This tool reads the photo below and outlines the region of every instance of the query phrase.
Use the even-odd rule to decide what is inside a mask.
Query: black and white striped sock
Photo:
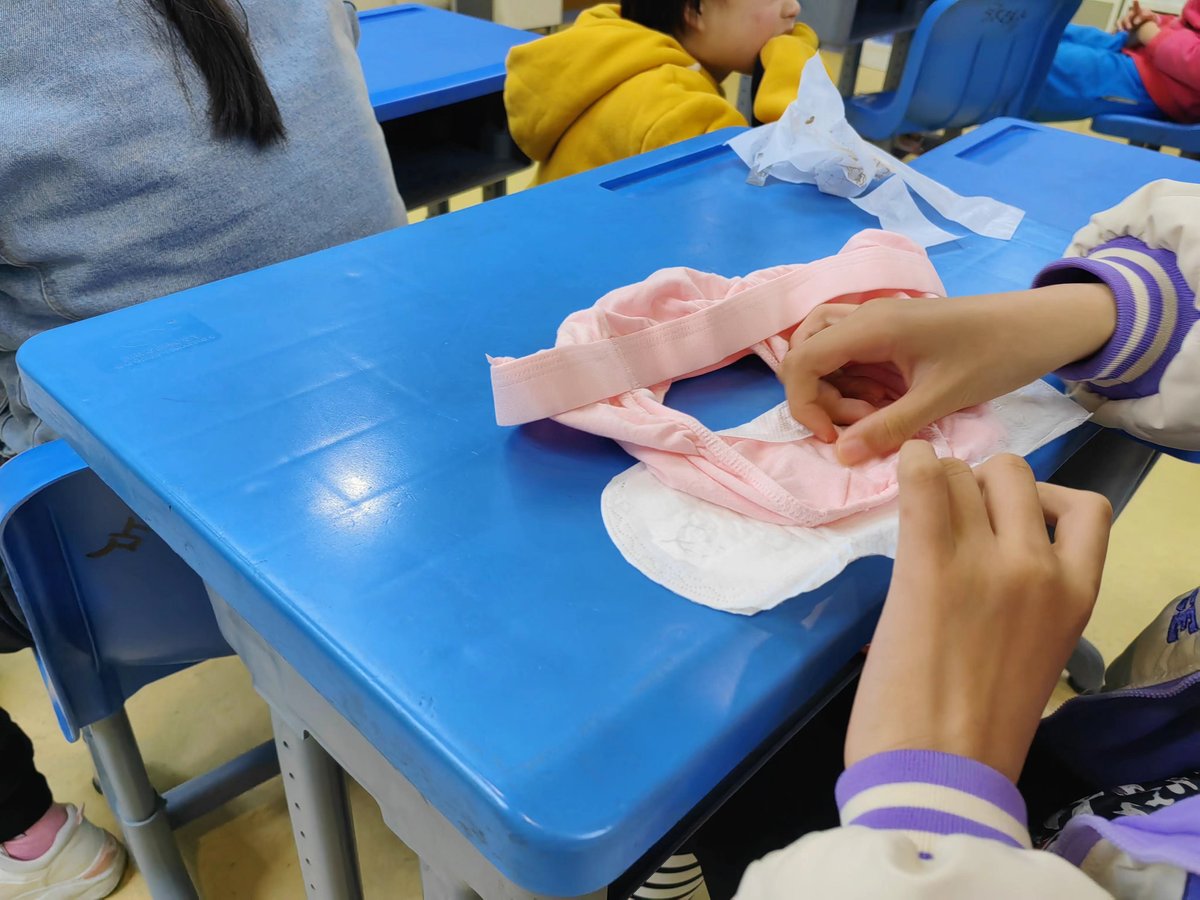
[[[699,862],[693,854],[683,853],[671,856],[633,895],[633,900],[689,900],[703,884],[703,875]]]

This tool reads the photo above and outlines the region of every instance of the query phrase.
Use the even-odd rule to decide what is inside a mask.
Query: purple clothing
[[[1174,252],[1149,247],[1138,238],[1123,236],[1092,249],[1086,257],[1060,259],[1043,269],[1034,280],[1034,287],[1075,282],[1103,282],[1113,292],[1117,305],[1117,325],[1111,340],[1094,355],[1065,367],[1056,373],[1066,381],[1087,382],[1091,391],[1111,399],[1131,399],[1157,393],[1165,368],[1178,352],[1187,333],[1200,318],[1193,293],[1178,266]]]
[[[902,750],[877,754],[853,765],[842,774],[837,783],[836,796],[843,825],[855,825],[884,830],[902,830],[922,836],[962,834],[998,841],[1015,848],[1030,848],[1025,803],[1015,785],[997,771],[980,762],[948,753],[920,750]]]

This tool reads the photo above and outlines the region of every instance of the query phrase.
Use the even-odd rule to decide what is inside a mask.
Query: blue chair
[[[924,14],[914,34],[897,90],[848,98],[846,108],[848,121],[864,138],[883,142],[899,134],[960,129],[1003,116],[1023,117],[1031,109],[1046,79],[1059,41],[1080,0],[1007,0],[1001,5],[992,0],[936,0]]]
[[[1102,134],[1126,138],[1133,145],[1158,150],[1165,146],[1178,148],[1184,158],[1200,159],[1200,124],[1182,124],[1168,120],[1118,114],[1109,114],[1095,117],[1091,124],[1092,130]]]
[[[0,554],[35,643],[36,657],[64,735],[72,742],[82,733],[95,763],[101,787],[119,823],[126,844],[155,898],[184,898],[197,896],[171,831],[279,773],[273,742],[267,742],[215,770],[160,795],[151,784],[124,708],[125,700],[142,687],[195,663],[232,653],[218,629],[202,580],[156,535],[60,440],[23,453],[0,468]]]

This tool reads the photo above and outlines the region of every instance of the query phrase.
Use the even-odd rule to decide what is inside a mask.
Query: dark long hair
[[[227,0],[147,0],[151,7],[171,25],[206,84],[209,96],[209,112],[214,133],[218,138],[248,138],[261,149],[285,139],[285,130],[280,112],[251,44],[245,22],[236,18]]]
[[[688,9],[698,13],[702,0],[621,0],[621,14],[623,18],[670,35],[677,36],[683,32],[685,25],[685,14]]]

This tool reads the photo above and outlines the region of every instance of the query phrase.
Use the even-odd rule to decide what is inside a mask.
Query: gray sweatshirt
[[[404,224],[405,212],[369,101],[355,47],[358,25],[352,7],[341,0],[240,0],[251,39],[282,114],[288,140],[261,151],[247,140],[215,140],[210,126],[207,89],[172,29],[144,0],[4,0],[0,5],[0,389],[0,454],[8,457],[55,436],[28,408],[15,363],[15,350],[30,336],[63,323],[107,312]]]

